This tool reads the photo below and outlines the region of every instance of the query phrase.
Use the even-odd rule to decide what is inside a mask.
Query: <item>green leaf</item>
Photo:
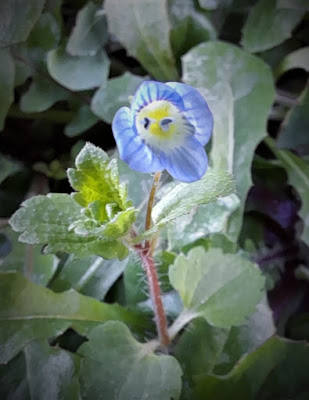
[[[169,16],[172,24],[171,37],[171,42],[174,53],[178,58],[194,46],[202,42],[216,39],[217,34],[215,29],[211,22],[203,12],[197,11],[192,0],[169,0],[168,2]]]
[[[181,388],[181,370],[176,359],[170,356],[153,354],[149,345],[140,343],[136,341],[129,330],[124,324],[117,322],[111,322],[94,328],[89,336],[89,341],[81,346],[77,352],[82,355],[80,379],[82,398],[86,400],[91,399],[125,400],[129,399],[150,400],[162,400],[179,399]]]
[[[309,121],[308,117],[309,111],[309,91],[306,87],[299,99],[299,103],[287,113],[282,123],[281,129],[277,140],[277,144],[279,148],[287,148],[296,149],[309,148],[309,139],[308,135],[309,125]]]
[[[40,52],[49,50],[53,49],[57,46],[61,36],[61,30],[59,25],[56,19],[51,13],[45,12],[40,17],[30,34],[27,40],[27,46],[30,48],[38,48]]]
[[[280,44],[287,39],[291,37],[291,32],[301,20],[305,11],[281,8],[277,4],[277,0],[259,0],[255,6],[253,7],[245,24],[243,30],[243,34],[242,43],[245,49],[251,52],[258,52],[269,49]]]
[[[42,254],[42,246],[30,245],[25,244],[18,241],[18,237],[19,235],[14,232],[8,228],[4,230],[12,245],[12,250],[5,258],[1,260],[0,267],[0,272],[11,271],[16,271],[21,273],[31,281],[39,285],[45,286],[49,281],[55,272],[58,264],[58,260],[55,256]]]
[[[225,400],[229,398],[252,400],[284,399],[305,400],[309,394],[308,386],[309,348],[305,343],[295,342],[277,337],[272,337],[255,351],[241,359],[239,362],[229,374],[223,376],[203,374],[195,377],[195,390],[191,399],[197,400],[206,398],[220,400]]]
[[[90,1],[77,13],[76,24],[69,38],[66,49],[69,54],[73,56],[93,56],[103,47],[107,40],[107,25],[106,18],[102,11],[101,7]]]
[[[127,188],[125,184],[119,184],[119,177],[117,161],[116,159],[109,160],[107,154],[101,149],[89,143],[87,143],[76,158],[76,169],[68,169],[68,176],[72,187],[80,192],[74,194],[75,201],[84,207],[88,207],[93,224],[89,226],[89,233],[99,233],[108,238],[118,238],[125,235],[135,219],[136,210],[127,199]],[[81,229],[80,233],[83,234],[87,232],[86,227],[82,219],[82,225],[76,227]]]
[[[92,234],[87,236],[75,233],[70,227],[72,223],[77,221],[86,225],[87,217],[81,213],[83,209],[68,194],[50,194],[46,196],[39,195],[31,198],[22,203],[22,207],[14,213],[10,220],[10,223],[14,231],[22,233],[18,240],[31,244],[47,244],[45,251],[47,253],[51,252],[55,253],[60,251],[74,254],[80,257],[96,254],[106,258],[112,258],[117,256],[121,259],[127,255],[127,249],[122,243],[109,240],[101,236]]]
[[[309,11],[309,5],[307,0],[277,0],[277,5],[279,8],[294,9],[298,10]]]
[[[183,302],[185,308],[192,317],[191,319],[200,316],[204,317],[210,324],[219,327],[228,327],[244,323],[246,317],[253,313],[257,304],[261,298],[265,280],[256,265],[238,255],[232,254],[223,254],[221,250],[214,248],[206,253],[202,247],[196,247],[189,252],[187,256],[183,255],[179,255],[175,260],[174,265],[170,267],[169,272],[170,281],[173,287],[178,290]]]
[[[12,360],[11,360],[7,366],[0,366],[0,381],[2,398],[7,400],[11,399],[18,400],[26,399],[41,400],[43,395],[45,399],[64,400],[79,400],[79,385],[78,381],[79,357],[62,349],[51,348],[46,341],[42,341],[33,342],[26,346],[25,350]]]
[[[164,193],[161,200],[155,205],[152,211],[152,217],[155,225],[152,228],[136,238],[134,242],[138,242],[143,238],[150,236],[169,222],[175,219],[191,212],[193,207],[200,205],[207,204],[212,202],[219,198],[227,196],[234,192],[235,189],[233,180],[229,174],[222,170],[217,170],[209,169],[201,180],[191,183],[179,183],[177,184],[174,182],[163,188]]]
[[[0,184],[8,177],[14,174],[20,170],[20,165],[15,162],[11,160],[4,156],[0,153]]]
[[[275,77],[277,78],[288,70],[296,68],[301,68],[308,72],[309,72],[309,45],[308,47],[304,47],[290,53],[285,57],[284,58],[276,69],[275,72]]]
[[[118,0],[105,0],[104,5],[107,16],[109,31],[116,36],[125,47],[130,55],[138,59],[147,71],[159,80],[169,80],[173,81],[178,80],[178,75],[170,44],[169,38],[171,29],[167,8],[167,0],[148,0],[144,1],[134,0],[129,0],[125,2]]]
[[[121,320],[140,330],[145,322],[141,316],[123,308],[116,304],[105,304],[91,298],[79,294],[73,290],[58,294],[50,290],[32,283],[19,274],[13,273],[0,273],[0,363],[6,363],[12,358],[27,344],[34,340],[58,336],[70,327],[72,327],[82,334],[85,334],[98,324],[108,320]]]
[[[94,114],[108,123],[111,123],[117,110],[123,106],[129,106],[129,96],[133,96],[140,84],[146,79],[127,72],[119,77],[110,79],[98,89],[92,98],[91,104],[91,108]]]
[[[173,224],[169,224],[167,228],[168,231],[169,249],[178,250],[185,246],[194,242],[199,239],[203,238],[208,235],[216,233],[224,233],[226,229],[228,219],[232,212],[236,210],[240,203],[238,197],[234,194],[218,199],[208,204],[192,208],[189,214],[181,216],[175,220]]]
[[[60,273],[50,286],[51,289],[57,292],[67,290],[71,288],[85,295],[93,297],[99,300],[103,299],[109,290],[119,277],[124,271],[128,263],[128,258],[122,261],[114,259],[112,260],[105,260],[99,257],[93,256],[80,259],[74,259],[71,255],[64,264],[64,265]]]
[[[57,49],[49,52],[47,58],[47,64],[50,75],[59,83],[69,89],[74,91],[78,91],[90,89],[100,86],[106,81],[109,71],[110,62],[104,50],[100,51],[93,56],[73,57],[66,53],[64,45]]]
[[[4,127],[4,123],[8,110],[14,99],[14,90],[15,68],[14,62],[8,49],[0,49],[0,60],[1,58],[0,67],[0,132]],[[2,6],[0,4],[0,16],[1,14],[1,10]],[[1,34],[1,27],[0,29],[0,36]]]
[[[1,25],[0,34],[0,48],[9,46],[16,43],[26,40],[26,39],[42,11],[45,1],[46,0],[30,0],[25,3],[24,0],[13,0],[11,1],[2,1],[0,4],[0,27]]]
[[[303,231],[301,237],[304,242],[309,246],[309,164],[299,157],[295,155],[289,151],[285,150],[277,150],[275,144],[272,138],[267,138],[266,141],[267,144],[275,155],[280,161],[281,165],[285,168],[288,176],[289,185],[293,186],[298,193],[301,199],[302,205],[298,213],[304,224]]]
[[[251,186],[251,165],[255,149],[266,133],[266,125],[270,108],[274,98],[274,91],[272,74],[270,68],[259,59],[230,44],[219,42],[210,42],[196,47],[183,57],[183,79],[185,83],[198,87],[207,100],[214,116],[214,129],[212,143],[211,157],[214,168],[224,168],[236,178],[236,193],[241,202],[240,207],[233,213],[228,225],[227,231],[230,239],[236,241],[241,228],[244,206],[248,191]]]
[[[41,75],[34,75],[32,83],[28,90],[23,94],[21,98],[20,107],[23,112],[41,112],[46,110],[50,108],[55,103],[61,100],[65,100],[69,98],[70,94],[69,92],[53,82],[53,81]]]
[[[82,105],[77,111],[75,115],[69,124],[66,125],[64,131],[65,135],[69,137],[75,137],[82,133],[86,131],[96,124],[99,120],[92,112],[89,106],[87,105]]]

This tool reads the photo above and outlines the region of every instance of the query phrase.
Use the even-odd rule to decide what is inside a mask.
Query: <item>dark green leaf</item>
[[[120,0],[106,0],[104,4],[107,16],[109,31],[117,37],[126,48],[129,54],[138,59],[145,68],[151,74],[158,80],[168,80],[175,81],[179,77],[175,66],[175,61],[173,57],[169,40],[171,28],[168,17],[167,4],[167,0],[148,0],[144,1],[134,0],[128,0],[124,2]]]
[[[210,21],[205,14],[195,9],[193,0],[168,0],[169,12],[169,16],[172,24],[171,37],[171,42],[175,56],[179,57],[194,46],[202,42],[210,40],[215,40],[217,35],[215,29]]]
[[[280,161],[282,165],[286,170],[288,177],[289,182],[297,191],[300,196],[302,204],[301,208],[298,214],[301,218],[303,222],[304,226],[301,238],[308,246],[309,244],[309,175],[309,163],[299,157],[295,155],[291,152],[286,150],[277,150],[274,142],[271,138],[267,138],[267,143],[273,152]]]
[[[277,0],[259,0],[257,4],[252,9],[243,29],[243,34],[242,43],[246,50],[253,52],[257,52],[272,48],[273,47],[278,45],[290,37],[292,31],[301,20],[304,14],[304,11],[291,9],[280,8],[280,4],[277,6]]]
[[[69,137],[73,137],[77,136],[85,131],[86,131],[96,124],[99,120],[92,112],[89,106],[87,105],[82,105],[77,111],[75,115],[69,124],[67,124],[64,131],[65,135]]]
[[[45,2],[45,0],[29,0],[26,2],[23,0],[12,0],[8,1],[0,1],[0,48],[8,46],[18,42],[24,41],[27,37],[41,13]]]
[[[103,47],[107,40],[107,27],[106,18],[102,11],[102,8],[90,1],[77,13],[76,24],[69,38],[66,48],[67,52],[73,56],[93,56]]]
[[[153,353],[150,346],[136,341],[129,330],[124,324],[117,322],[110,322],[93,329],[89,336],[89,341],[81,346],[78,351],[84,358],[81,365],[81,392],[84,400],[98,400],[125,400],[129,399],[150,400],[175,400],[179,399],[181,388],[181,370],[176,359],[170,356],[162,355],[158,356]]]
[[[60,273],[52,284],[51,289],[58,292],[72,288],[83,294],[102,300],[115,282],[123,272],[126,267],[128,262],[128,258],[122,261],[115,260],[105,260],[99,257],[94,256],[80,259],[75,259],[70,256],[64,265]]]
[[[14,88],[15,70],[15,66],[12,58],[8,49],[0,49],[0,61],[1,59],[0,66],[0,132],[4,127],[4,123],[8,110],[14,99]],[[0,16],[1,14],[1,3],[0,5]],[[1,27],[0,30],[1,33]]]
[[[121,320],[139,329],[144,323],[143,319],[137,314],[127,310],[116,304],[105,304],[91,298],[79,294],[73,290],[62,293],[55,293],[50,290],[34,284],[27,280],[19,274],[11,273],[1,273],[0,278],[0,363],[6,363],[12,358],[27,344],[33,340],[47,338],[59,335],[71,326],[81,333],[85,334],[99,323],[109,320]]]
[[[309,355],[309,347],[304,343],[290,341],[277,337],[272,337],[256,350],[242,359],[229,374],[222,376],[210,375],[206,374],[195,377],[195,394],[190,398],[198,400],[206,398],[220,400],[225,400],[229,398],[252,400],[286,399],[305,400],[309,394],[308,381]]]

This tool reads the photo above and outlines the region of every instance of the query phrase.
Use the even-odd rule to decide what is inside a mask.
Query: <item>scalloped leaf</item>
[[[110,322],[93,329],[89,336],[89,341],[79,348],[78,353],[84,357],[81,362],[81,372],[80,377],[82,398],[86,400],[98,399],[119,400],[135,399],[144,400],[162,400],[179,399],[181,390],[181,369],[176,359],[171,356],[153,354],[150,346],[137,342],[130,331],[122,322]]]
[[[223,254],[221,249],[214,248],[206,252],[202,247],[196,247],[189,252],[187,256],[183,255],[179,255],[175,260],[174,265],[170,267],[169,272],[170,281],[173,287],[178,290],[183,302],[184,306],[192,316],[192,319],[196,317],[202,316],[212,325],[219,327],[228,327],[244,323],[246,318],[254,312],[256,306],[262,297],[265,280],[257,266],[251,262],[235,254]]]

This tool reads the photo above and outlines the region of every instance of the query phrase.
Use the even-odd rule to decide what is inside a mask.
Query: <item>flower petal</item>
[[[197,90],[190,86],[185,84],[174,82],[169,82],[166,84],[172,88],[181,96],[184,103],[185,109],[183,113],[187,119],[195,128],[195,136],[198,141],[204,146],[209,140],[211,136],[213,128],[213,117],[205,99]]]
[[[208,164],[208,160],[207,155],[204,148],[196,139],[191,137],[186,141],[185,145],[176,148],[166,155],[165,167],[168,172],[176,179],[183,182],[192,182],[200,179],[205,173],[207,169]]]
[[[133,114],[137,113],[140,109],[149,104],[155,101],[162,100],[168,101],[176,106],[180,111],[184,111],[184,104],[182,99],[180,95],[174,90],[169,86],[163,83],[154,81],[144,81],[139,87],[131,103],[131,107]]]
[[[131,169],[141,172],[147,173],[159,171],[164,168],[160,160],[160,158],[153,150],[143,143],[140,137],[136,133],[133,127],[133,124],[130,109],[126,107],[122,107],[117,111],[112,124],[112,128],[118,149],[120,158],[128,164]]]

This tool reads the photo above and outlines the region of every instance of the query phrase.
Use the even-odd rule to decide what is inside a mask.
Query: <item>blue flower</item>
[[[140,172],[149,173],[166,170],[177,180],[185,182],[190,182],[198,180],[206,173],[208,161],[204,147],[211,137],[213,126],[213,117],[203,96],[195,89],[185,84],[174,82],[163,83],[152,81],[146,81],[140,85],[131,103],[131,108],[125,107],[120,108],[114,117],[112,128],[119,152],[120,158],[127,163],[132,169]]]

